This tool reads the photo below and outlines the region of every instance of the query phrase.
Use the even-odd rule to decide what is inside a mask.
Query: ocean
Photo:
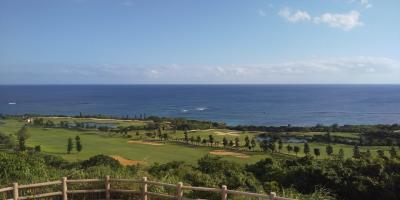
[[[342,124],[385,124],[400,123],[400,85],[17,85],[2,85],[0,89],[0,114],[23,114],[27,113],[65,115],[77,115],[81,112],[85,114],[100,114],[116,116],[132,116],[144,113],[148,116],[153,115],[175,117],[182,117],[190,119],[208,120],[224,122],[230,125],[296,125],[309,126],[317,124],[331,125],[335,123]]]

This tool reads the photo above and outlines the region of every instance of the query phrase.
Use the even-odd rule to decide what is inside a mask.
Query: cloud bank
[[[322,59],[322,58],[261,65],[177,65],[179,64],[146,66],[122,65],[71,66],[41,65],[41,67],[14,66],[5,71],[5,67],[0,67],[0,73],[4,75],[1,84],[44,84],[48,83],[69,84],[115,84],[158,83],[179,84],[183,83],[194,84],[242,84],[297,83],[400,83],[400,62],[389,58],[360,56],[360,57]],[[30,82],[23,82],[28,79]]]

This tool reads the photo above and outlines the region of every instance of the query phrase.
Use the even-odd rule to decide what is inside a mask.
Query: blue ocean
[[[66,115],[77,115],[81,112],[85,114],[100,114],[116,116],[132,116],[144,113],[148,116],[152,115],[216,121],[225,122],[230,125],[304,125],[308,126],[318,124],[385,124],[400,123],[400,85],[32,85],[6,86],[2,85],[0,89],[0,114],[23,114],[28,113]]]

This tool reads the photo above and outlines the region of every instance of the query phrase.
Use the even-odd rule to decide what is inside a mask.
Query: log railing
[[[190,198],[184,197],[184,190],[199,191],[210,192],[220,194],[222,200],[227,200],[229,195],[240,196],[252,198],[276,200],[295,200],[290,198],[278,197],[273,191],[269,194],[262,194],[254,193],[232,190],[228,190],[227,186],[224,185],[220,188],[197,187],[185,185],[181,182],[174,184],[163,183],[154,181],[149,181],[145,176],[141,180],[127,179],[114,179],[107,176],[103,179],[90,179],[68,180],[65,176],[59,181],[53,181],[49,182],[20,185],[17,183],[13,183],[12,187],[0,188],[0,195],[3,193],[12,193],[11,198],[6,198],[6,200],[15,200],[36,199],[52,197],[56,197],[65,200],[69,200],[68,194],[77,194],[100,193],[105,194],[105,200],[111,200],[111,194],[114,193],[137,194],[141,200],[148,200],[148,197],[152,196],[165,199],[190,200]],[[24,196],[20,196],[20,189],[27,189],[38,188],[46,186],[53,186],[58,185],[60,191],[51,192]],[[71,190],[68,189],[68,183],[82,183],[86,184],[95,183],[104,183],[104,188],[93,189]],[[140,190],[116,189],[111,188],[112,183],[135,183],[140,185]],[[161,186],[175,190],[175,195],[147,191],[149,185]]]

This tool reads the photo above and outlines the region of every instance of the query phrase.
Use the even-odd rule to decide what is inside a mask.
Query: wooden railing
[[[184,185],[180,182],[176,184],[172,184],[150,181],[144,176],[142,180],[124,179],[114,179],[107,176],[103,179],[89,179],[69,180],[65,177],[58,181],[20,185],[17,183],[13,183],[12,187],[0,188],[0,194],[9,192],[12,193],[11,198],[5,198],[8,200],[15,200],[36,199],[54,197],[61,198],[63,200],[68,200],[68,194],[75,194],[101,193],[105,194],[105,200],[111,200],[111,193],[117,193],[134,194],[138,195],[140,200],[147,200],[149,196],[152,196],[164,199],[189,200],[192,199],[184,197],[184,190],[199,191],[210,192],[220,194],[222,200],[227,200],[229,195],[239,196],[262,199],[279,200],[295,200],[290,198],[278,197],[273,191],[269,194],[262,194],[254,193],[232,190],[228,190],[227,186],[224,185],[220,188],[197,187]],[[20,196],[20,190],[25,189],[38,188],[46,186],[53,186],[55,185],[59,185],[59,191],[32,195]],[[81,183],[85,184],[96,183],[104,183],[104,188],[96,189],[72,190],[68,190],[68,183]],[[134,183],[139,184],[140,188],[139,190],[118,189],[111,189],[111,183]],[[147,191],[149,185],[160,186],[175,190],[175,195]]]

